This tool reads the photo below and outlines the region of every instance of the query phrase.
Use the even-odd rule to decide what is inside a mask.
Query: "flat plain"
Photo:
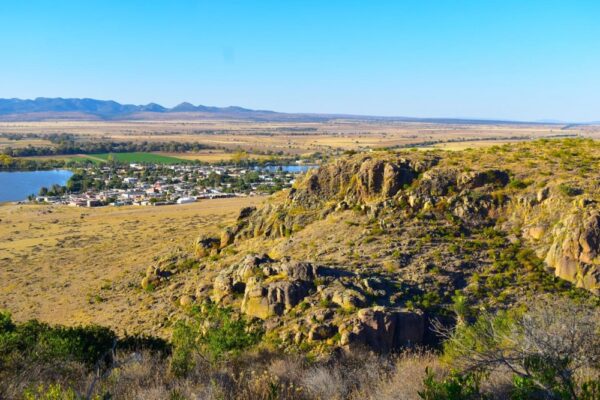
[[[322,152],[400,147],[412,145],[431,146],[459,146],[466,142],[472,147],[486,146],[489,142],[512,142],[547,137],[582,136],[600,139],[600,127],[588,125],[534,124],[504,123],[442,123],[406,122],[382,120],[347,120],[340,119],[320,122],[274,122],[219,120],[182,120],[138,121],[68,121],[0,122],[0,132],[24,134],[34,132],[39,134],[68,133],[77,135],[84,140],[93,140],[183,142],[199,142],[215,149],[190,156],[204,161],[220,161],[222,152],[240,149],[252,153],[307,154]],[[16,147],[28,142],[1,139],[0,149],[9,146]]]

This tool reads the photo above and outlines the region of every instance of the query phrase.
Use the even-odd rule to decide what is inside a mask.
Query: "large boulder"
[[[375,197],[379,197],[386,198],[394,196],[405,184],[411,183],[414,178],[415,174],[406,161],[402,160],[396,163],[377,159],[366,159],[362,163],[356,176],[357,186],[356,190],[359,198],[363,199]]]
[[[217,238],[205,235],[203,235],[198,238],[194,244],[194,248],[195,254],[199,257],[203,257],[214,254],[218,253],[220,247],[221,241],[219,238]]]
[[[554,238],[551,246],[545,258],[546,264],[554,270],[556,276],[574,283],[579,287],[589,290],[595,294],[600,295],[600,211],[589,209],[571,215],[556,225],[552,233]]]
[[[226,228],[228,229],[223,230],[221,234],[220,241],[220,248],[223,248],[233,243],[235,239],[235,230],[231,228]]]
[[[305,282],[313,282],[317,275],[317,269],[318,267],[311,263],[305,262],[292,261],[288,261],[283,263],[275,269],[277,271],[284,274],[288,277],[293,280],[297,280]]]
[[[351,320],[346,322],[342,328],[341,340],[341,344],[351,349],[361,347],[368,347],[383,352],[388,352],[406,346],[416,345],[423,341],[425,326],[423,314],[419,312],[401,309],[395,310],[388,310],[382,307],[375,307],[359,310],[358,315]]]
[[[283,280],[272,282],[260,281],[257,277],[253,277],[248,280],[241,308],[242,312],[251,316],[263,319],[273,316],[280,316],[301,302],[309,293],[312,287],[311,283],[296,280],[296,281]]]
[[[457,178],[457,186],[462,189],[474,189],[486,185],[490,185],[494,187],[503,187],[509,183],[510,177],[506,171],[491,169],[493,170],[477,171],[473,171],[461,173]]]

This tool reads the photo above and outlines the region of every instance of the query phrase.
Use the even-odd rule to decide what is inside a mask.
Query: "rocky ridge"
[[[562,164],[563,170],[552,176],[531,161],[529,165],[519,158],[522,153],[537,161],[564,149],[583,151],[578,141],[557,141],[554,148],[544,143],[542,154],[530,154],[540,143],[520,145],[517,149],[503,147],[486,153],[484,157],[473,152],[448,153],[434,152],[379,152],[346,156],[310,172],[290,190],[274,195],[263,207],[242,209],[236,224],[224,229],[220,237],[200,237],[195,245],[196,257],[205,265],[200,275],[188,281],[188,289],[196,287],[193,302],[210,301],[233,307],[243,314],[261,321],[269,337],[277,343],[312,348],[367,346],[385,351],[432,340],[431,321],[437,318],[452,324],[456,296],[466,296],[470,309],[508,307],[538,292],[557,291],[570,295],[591,296],[600,294],[600,211],[597,206],[597,170],[588,166],[584,174],[565,161],[578,160],[571,154]],[[596,144],[585,149],[584,159],[596,164],[600,150]]]

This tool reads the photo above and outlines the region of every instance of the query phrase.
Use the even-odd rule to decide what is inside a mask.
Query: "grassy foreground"
[[[596,400],[600,394],[599,366],[600,344],[597,333],[600,326],[598,316],[584,305],[557,298],[538,299],[529,309],[495,314],[482,314],[473,324],[461,324],[445,334],[446,340],[442,351],[409,350],[403,353],[379,355],[365,351],[341,352],[316,358],[304,353],[286,353],[279,351],[246,318],[238,318],[228,309],[209,304],[189,309],[189,315],[175,326],[172,340],[168,342],[146,336],[117,336],[107,328],[92,326],[70,328],[43,324],[36,321],[16,325],[7,313],[0,313],[0,397],[26,399],[178,399],[377,399],[472,400],[495,399],[524,399]]]

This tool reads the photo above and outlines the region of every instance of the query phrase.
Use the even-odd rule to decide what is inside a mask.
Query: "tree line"
[[[53,142],[54,146],[39,147],[37,146],[29,146],[18,148],[6,147],[2,153],[12,157],[41,156],[81,154],[117,153],[134,152],[154,152],[158,151],[171,152],[190,152],[198,151],[210,148],[209,146],[196,142],[150,142],[146,141],[138,142],[134,142],[130,141],[126,142],[104,141],[95,142],[91,141],[77,141],[69,137],[67,138],[61,137],[61,139]]]

